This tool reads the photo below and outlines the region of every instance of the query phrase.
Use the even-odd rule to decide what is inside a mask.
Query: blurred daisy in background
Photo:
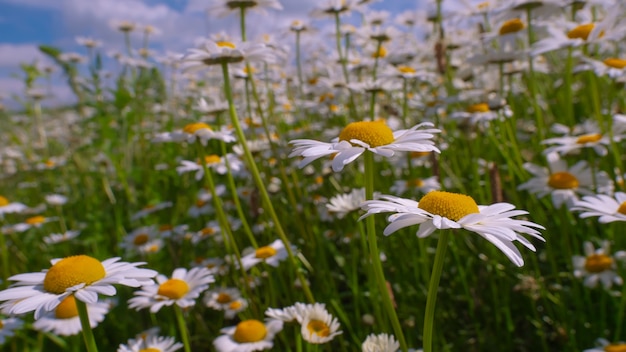
[[[183,348],[183,344],[176,341],[174,337],[164,337],[151,334],[147,336],[141,335],[134,339],[130,339],[126,344],[120,344],[116,352],[174,352]]]
[[[267,9],[283,10],[283,8],[278,0],[212,0],[212,1],[207,10],[209,14],[218,17],[223,17],[233,13],[239,14],[240,11],[245,10],[253,10],[265,14]]]
[[[289,157],[301,156],[303,158],[298,165],[301,168],[318,159],[325,156],[333,156],[332,163],[332,169],[336,172],[341,171],[345,165],[355,160],[366,151],[387,157],[392,157],[397,151],[416,152],[426,152],[433,151],[440,152],[431,139],[441,130],[429,128],[425,129],[419,128],[434,126],[430,123],[422,123],[405,130],[392,131],[383,120],[363,121],[350,123],[342,130],[339,136],[329,143],[306,139],[298,139],[290,141],[294,148]]]
[[[223,311],[226,319],[231,319],[239,312],[247,308],[248,304],[247,300],[242,297],[240,291],[235,287],[230,288],[219,288],[205,293],[203,300],[204,304],[208,307],[216,310]]]
[[[396,194],[404,194],[410,191],[414,191],[411,193],[421,193],[425,194],[433,190],[438,190],[442,187],[436,176],[432,176],[427,178],[416,178],[409,180],[396,180],[392,186],[391,185],[390,191]],[[419,192],[414,192],[416,190]]]
[[[362,352],[396,352],[400,349],[400,345],[393,335],[383,333],[378,335],[374,334],[368,335],[366,339],[362,344],[361,349]]]
[[[11,226],[11,229],[15,232],[24,232],[33,228],[40,228],[45,224],[54,221],[58,219],[57,217],[47,217],[40,215],[30,217],[24,220],[24,222],[16,224]]]
[[[169,201],[164,201],[166,202],[156,203],[158,204],[149,205],[145,207],[141,210],[135,213],[130,217],[132,221],[140,219],[160,210],[172,207],[173,203]]]
[[[9,317],[7,318],[0,318],[0,345],[4,344],[10,337],[14,336],[16,331],[21,329],[24,324],[23,320],[15,317]]]
[[[273,348],[273,340],[276,334],[283,330],[283,322],[279,320],[270,320],[263,322],[253,319],[249,319],[241,322],[234,326],[221,329],[222,335],[217,338],[212,342],[218,352],[244,352],[259,351]]]
[[[81,232],[80,230],[69,230],[65,232],[61,234],[62,233],[54,233],[47,236],[43,238],[44,243],[48,244],[48,245],[52,244],[56,244],[64,242],[69,241],[79,236]]]
[[[157,284],[143,286],[141,290],[135,292],[135,297],[129,299],[129,307],[134,308],[138,310],[146,308],[150,308],[150,313],[155,313],[159,311],[161,307],[175,304],[182,308],[190,307],[196,304],[195,300],[198,296],[209,287],[209,284],[215,281],[213,276],[205,267],[194,267],[188,271],[184,268],[178,268],[174,270],[171,278],[158,274],[156,278]]]
[[[215,41],[207,39],[196,48],[188,49],[188,53],[183,57],[182,62],[183,68],[185,72],[193,72],[206,69],[210,66],[225,64],[230,64],[241,63],[245,61],[249,63],[260,62],[274,62],[274,56],[271,51],[265,44],[252,42],[226,41]]]
[[[0,219],[4,218],[4,214],[13,213],[19,213],[27,209],[28,209],[28,207],[22,203],[9,201],[8,199],[2,196],[0,196]]]
[[[335,215],[340,219],[352,211],[359,210],[361,203],[365,201],[365,188],[357,188],[348,193],[344,194],[337,195],[330,198],[329,202],[326,206],[327,210]]]
[[[76,335],[82,331],[82,327],[78,313],[74,296],[68,296],[52,311],[46,312],[38,319],[33,324],[33,329],[44,332],[51,332],[56,335],[67,336]],[[98,324],[104,320],[105,316],[109,311],[111,307],[111,303],[107,301],[98,301],[98,302],[86,304],[90,327],[95,328]]]
[[[601,194],[589,196],[585,196],[580,200],[574,202],[573,207],[569,210],[576,211],[583,211],[580,215],[581,218],[585,218],[597,216],[599,217],[598,221],[601,223],[608,223],[618,221],[626,221],[626,193],[622,192],[617,192],[612,196]]]
[[[590,349],[586,349],[582,352],[620,352],[626,350],[626,342],[621,341],[616,343],[610,343],[607,339],[603,338],[598,338],[596,342],[597,347],[595,347]]]
[[[294,305],[280,309],[269,308],[265,314],[271,318],[287,322],[297,321],[301,326],[301,333],[304,340],[313,344],[321,344],[326,343],[334,339],[334,337],[342,333],[339,322],[326,309],[324,303],[304,304],[299,302]]]
[[[626,257],[626,251],[618,251],[611,256],[610,249],[610,242],[605,240],[602,243],[601,247],[596,249],[591,242],[585,241],[583,245],[585,256],[574,256],[572,260],[574,268],[574,276],[578,278],[584,278],[584,285],[591,288],[595,288],[600,282],[605,289],[609,289],[614,285],[622,285],[623,280],[616,271],[617,269],[616,260],[623,261]]]
[[[257,264],[263,262],[271,266],[276,267],[284,260],[288,257],[287,251],[282,241],[280,240],[276,240],[269,245],[260,247],[242,256],[241,261],[243,266],[246,270]]]
[[[220,140],[226,142],[233,142],[236,140],[230,129],[223,127],[218,131],[214,131],[208,124],[201,122],[186,124],[182,129],[171,132],[158,133],[151,141],[155,143],[170,142],[175,142],[180,143],[185,142],[191,144],[198,141],[204,146],[206,146],[208,141],[214,139]]]
[[[116,295],[116,290],[113,284],[119,284],[134,287],[153,283],[152,279],[158,272],[149,269],[137,268],[142,262],[135,263],[119,262],[120,258],[112,258],[101,261],[86,255],[77,255],[51,261],[52,266],[47,270],[40,272],[14,275],[8,279],[17,282],[10,287],[0,292],[0,301],[6,301],[0,307],[9,314],[23,314],[34,310],[35,321],[45,313],[55,309],[63,299],[71,295],[87,304],[97,303],[99,294],[111,296]]]
[[[420,239],[428,236],[438,229],[464,229],[476,233],[493,244],[499,249],[517,266],[522,266],[524,262],[520,252],[513,243],[517,241],[534,252],[536,248],[524,237],[519,234],[527,234],[540,240],[545,241],[537,229],[544,229],[543,226],[524,220],[516,220],[511,217],[528,214],[526,211],[516,210],[514,205],[506,203],[497,203],[486,206],[478,206],[472,197],[466,195],[441,191],[432,191],[421,198],[419,202],[410,199],[406,199],[388,195],[379,197],[382,200],[371,200],[363,203],[362,208],[368,212],[360,219],[376,214],[390,212],[394,213],[387,219],[390,223],[382,233],[387,236],[403,228],[415,225],[420,225],[416,234]]]

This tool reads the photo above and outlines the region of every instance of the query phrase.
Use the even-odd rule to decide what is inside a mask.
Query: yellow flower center
[[[397,67],[398,71],[400,71],[402,73],[414,73],[417,71],[414,68],[407,66],[402,65]]]
[[[234,301],[229,304],[229,309],[234,310],[240,309],[242,306],[243,305],[241,301]]]
[[[46,219],[45,217],[41,216],[34,216],[36,217],[31,217],[26,219],[25,222],[26,224],[33,225],[39,224],[43,223]]]
[[[200,208],[207,204],[207,202],[202,200],[196,200],[195,205],[196,207]]]
[[[583,24],[578,26],[571,30],[567,33],[567,37],[571,39],[580,39],[587,40],[588,37],[593,29],[594,29],[595,25],[594,23],[586,23],[588,24]]]
[[[620,69],[626,68],[626,59],[614,58],[608,58],[602,61],[607,66]]]
[[[472,113],[486,112],[490,111],[488,104],[484,103],[478,103],[476,104],[470,105],[466,110],[467,112]]]
[[[106,276],[106,272],[100,261],[87,255],[77,255],[64,258],[52,266],[46,273],[43,284],[45,290],[52,293],[59,294],[64,293],[66,289],[82,283],[89,285],[97,281],[102,279]]]
[[[617,212],[621,214],[626,215],[626,202],[622,202],[619,207],[617,211]]]
[[[144,244],[148,242],[149,237],[147,234],[141,233],[143,234],[138,234],[138,235],[134,237],[133,244],[137,246],[143,245]]]
[[[363,121],[350,123],[342,130],[339,136],[339,140],[344,141],[348,141],[355,139],[366,143],[372,148],[384,145],[388,145],[394,141],[393,131],[388,127],[384,121],[378,120],[376,121]]]
[[[211,155],[205,156],[205,163],[208,164],[215,164],[220,162],[221,161],[221,157],[218,155],[212,154],[214,155]]]
[[[220,47],[227,47],[233,49],[237,48],[236,47],[232,42],[224,41],[220,41],[216,42],[216,45]]]
[[[215,232],[215,230],[213,228],[207,227],[201,230],[202,235],[205,236],[209,236],[214,234]]]
[[[575,176],[570,173],[566,172],[556,172],[558,173],[551,174],[548,181],[549,186],[555,189],[573,189],[579,187],[579,181]]]
[[[522,20],[518,18],[514,18],[507,21],[503,23],[499,30],[499,34],[502,35],[518,32],[524,29],[525,28],[525,24]]]
[[[70,295],[63,300],[55,309],[55,317],[58,319],[69,319],[78,316],[78,312],[74,296]]]
[[[415,179],[413,180],[409,180],[406,182],[406,186],[411,187],[421,187],[424,185],[424,181],[421,179]]]
[[[431,213],[437,215],[456,221],[469,214],[475,213],[479,213],[479,209],[476,203],[472,197],[466,195],[441,191],[431,191],[421,198],[418,204],[418,208],[422,209]]]
[[[185,281],[178,279],[172,279],[168,280],[160,285],[157,294],[166,297],[170,299],[179,299],[185,296],[185,295],[189,290],[189,286]]]
[[[626,352],[626,344],[610,344],[606,346],[605,345],[604,350],[606,352]]]
[[[148,348],[139,350],[139,352],[162,352],[162,350],[160,349],[155,348],[151,347]]]
[[[605,254],[592,254],[586,258],[585,267],[585,271],[592,273],[599,273],[610,269],[613,263],[613,259]]]
[[[225,293],[219,293],[218,297],[217,297],[216,301],[221,304],[225,304],[230,302],[232,301],[232,297],[229,294]]]
[[[488,2],[483,2],[481,3],[480,3],[476,5],[477,9],[482,10],[487,9],[489,7],[490,3]]]
[[[277,250],[270,246],[264,246],[257,249],[256,249],[255,253],[255,257],[261,259],[266,259],[272,257],[277,254]]]
[[[260,341],[264,339],[267,333],[267,330],[264,324],[260,321],[253,319],[245,320],[239,323],[236,327],[233,337],[236,342],[241,343],[251,343]]]
[[[580,136],[576,141],[577,144],[582,144],[598,142],[602,137],[602,134],[596,134],[589,134]]]
[[[205,123],[194,123],[184,126],[183,131],[184,132],[189,134],[193,134],[200,130],[205,129],[211,130],[210,126],[209,126]]]
[[[166,231],[173,230],[173,226],[170,224],[164,224],[159,226],[159,231]]]
[[[330,328],[325,322],[318,320],[311,320],[307,325],[307,331],[308,329],[310,335],[316,335],[322,337],[326,337],[330,335]]]
[[[0,196],[0,207],[3,207],[9,205],[10,203],[8,199],[2,196]]]
[[[372,58],[383,58],[387,56],[387,51],[385,47],[381,46],[377,52],[372,53]]]

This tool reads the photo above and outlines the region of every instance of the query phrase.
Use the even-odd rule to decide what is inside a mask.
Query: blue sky
[[[150,24],[159,29],[162,33],[154,38],[153,47],[161,53],[169,50],[181,53],[193,46],[194,40],[222,30],[239,35],[237,17],[232,16],[221,19],[207,17],[205,10],[212,0],[0,0],[0,97],[5,98],[1,102],[11,107],[11,96],[20,93],[23,89],[23,83],[13,76],[20,75],[19,63],[32,63],[36,60],[48,62],[36,49],[39,44],[53,45],[65,51],[86,52],[75,43],[76,36],[86,36],[103,41],[103,52],[122,48],[123,43],[121,34],[112,28],[110,22],[116,20],[128,20],[142,24]],[[294,19],[306,19],[309,12],[324,0],[281,0],[284,11],[271,11],[267,16],[257,15],[251,16],[248,22],[249,28],[254,28],[259,33],[275,33],[280,29],[285,29]],[[387,0],[374,4],[371,8],[379,10],[383,9],[394,14],[410,9],[424,7],[425,0]],[[61,77],[53,77],[55,95],[64,101],[70,93]]]

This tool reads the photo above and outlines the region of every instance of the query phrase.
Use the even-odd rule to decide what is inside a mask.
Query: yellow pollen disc
[[[170,279],[160,285],[157,294],[163,296],[167,297],[171,299],[179,299],[185,296],[185,295],[189,290],[189,286],[185,281],[178,279]]]
[[[139,352],[162,352],[162,350],[160,349],[155,348],[151,347],[149,348],[139,350]]]
[[[486,112],[490,111],[488,104],[484,103],[478,103],[476,104],[470,105],[466,110],[467,112],[472,113]]]
[[[307,325],[307,330],[308,330],[310,334],[315,335],[322,337],[326,337],[330,335],[330,328],[327,324],[322,321],[318,320],[311,320]]]
[[[428,151],[421,152],[417,151],[414,151],[410,153],[410,157],[413,158],[420,158],[428,155],[431,153]]]
[[[372,148],[393,143],[394,139],[392,130],[388,127],[384,121],[362,121],[358,122],[354,122],[347,125],[341,132],[339,136],[339,140],[344,141],[348,141],[355,139],[366,143]]]
[[[339,110],[339,106],[335,105],[336,104],[332,104],[329,106],[329,110],[334,113],[338,112]]]
[[[241,308],[243,304],[239,301],[234,301],[229,304],[229,309],[234,310],[240,309]]]
[[[579,181],[575,176],[570,173],[566,172],[556,172],[558,173],[551,174],[548,181],[549,186],[555,189],[573,189],[579,187]]]
[[[213,164],[218,163],[221,161],[221,157],[217,155],[214,154],[212,155],[205,156],[205,163],[208,164]]]
[[[197,200],[195,203],[196,207],[202,207],[207,204],[207,202],[202,200]]]
[[[46,273],[43,284],[45,290],[51,293],[59,294],[64,293],[67,288],[83,283],[87,285],[102,279],[106,276],[106,272],[100,261],[87,255],[78,255],[64,258],[52,266]]]
[[[237,48],[236,47],[232,42],[224,41],[219,41],[215,43],[218,45],[216,46],[223,47],[227,47],[233,49]]]
[[[324,179],[323,176],[317,176],[314,181],[315,183],[319,185],[323,183]]]
[[[74,296],[70,295],[63,300],[55,309],[55,317],[59,319],[69,319],[78,316],[78,312]]]
[[[256,342],[260,341],[264,339],[267,333],[267,329],[263,323],[259,321],[254,319],[246,320],[239,323],[236,327],[233,337],[236,342],[241,343],[249,343]]]
[[[612,267],[613,262],[612,258],[604,254],[592,254],[586,258],[585,267],[585,271],[592,273],[599,273],[608,270]]]
[[[602,137],[602,134],[586,134],[588,135],[583,135],[579,137],[578,138],[576,141],[577,144],[581,144],[598,142]]]
[[[34,216],[36,217],[31,217],[26,219],[25,222],[26,224],[33,225],[39,224],[43,223],[46,219],[45,217],[41,216]]]
[[[55,162],[51,160],[46,160],[44,163],[46,166],[51,167],[55,166]]]
[[[209,236],[214,234],[215,232],[216,231],[212,228],[207,227],[202,229],[201,232],[203,236]]]
[[[8,199],[2,196],[0,196],[0,207],[3,207],[9,205],[10,203]]]
[[[137,246],[143,245],[144,244],[148,242],[149,236],[146,234],[138,234],[138,235],[134,237],[133,244]]]
[[[617,212],[621,214],[626,215],[626,202],[622,202],[619,207],[617,211]]]
[[[595,24],[593,23],[586,23],[588,24],[583,24],[578,26],[571,30],[567,33],[567,37],[571,39],[580,39],[587,40],[588,37],[591,32],[595,26]]]
[[[309,78],[307,81],[308,84],[311,85],[316,85],[318,81],[318,78],[314,77],[315,78]]]
[[[381,46],[377,52],[372,53],[372,58],[383,58],[387,56],[387,51],[385,47]]]
[[[219,293],[218,297],[217,297],[216,301],[221,304],[225,304],[230,302],[232,301],[232,297],[229,294],[225,293]]]
[[[514,18],[507,21],[503,23],[499,30],[499,35],[503,35],[518,32],[524,29],[525,28],[525,24],[522,20],[518,18]]]
[[[606,352],[626,352],[626,344],[610,344],[606,346],[605,345],[604,350]]]
[[[490,4],[488,3],[490,2],[483,2],[481,3],[480,3],[476,5],[478,9],[482,10],[488,8]]]
[[[469,214],[475,213],[479,213],[479,209],[476,203],[472,197],[466,195],[441,191],[431,191],[421,198],[418,204],[418,208],[422,209],[431,213],[437,215],[456,221]]]
[[[168,231],[173,229],[173,226],[169,224],[164,224],[159,226],[159,231]]]
[[[277,254],[277,250],[270,246],[262,246],[264,247],[259,247],[255,252],[255,257],[261,259],[266,259],[272,257]]]
[[[414,73],[417,71],[413,68],[408,66],[404,66],[402,65],[397,67],[398,71],[400,71],[402,73]]]
[[[421,179],[413,179],[415,180],[410,180],[406,182],[407,186],[420,187],[421,187],[424,185],[424,181]]]
[[[186,125],[183,129],[183,132],[190,134],[194,134],[196,132],[200,130],[205,129],[211,130],[210,126],[209,126],[205,123],[194,123]]]
[[[621,69],[626,68],[626,59],[614,58],[608,58],[602,61],[607,66],[614,68]]]

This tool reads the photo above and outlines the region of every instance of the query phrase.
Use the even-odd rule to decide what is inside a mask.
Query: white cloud
[[[20,63],[32,63],[37,60],[42,61],[44,56],[38,51],[38,45],[29,43],[25,44],[5,44],[0,43],[0,67],[13,68],[18,68]]]

